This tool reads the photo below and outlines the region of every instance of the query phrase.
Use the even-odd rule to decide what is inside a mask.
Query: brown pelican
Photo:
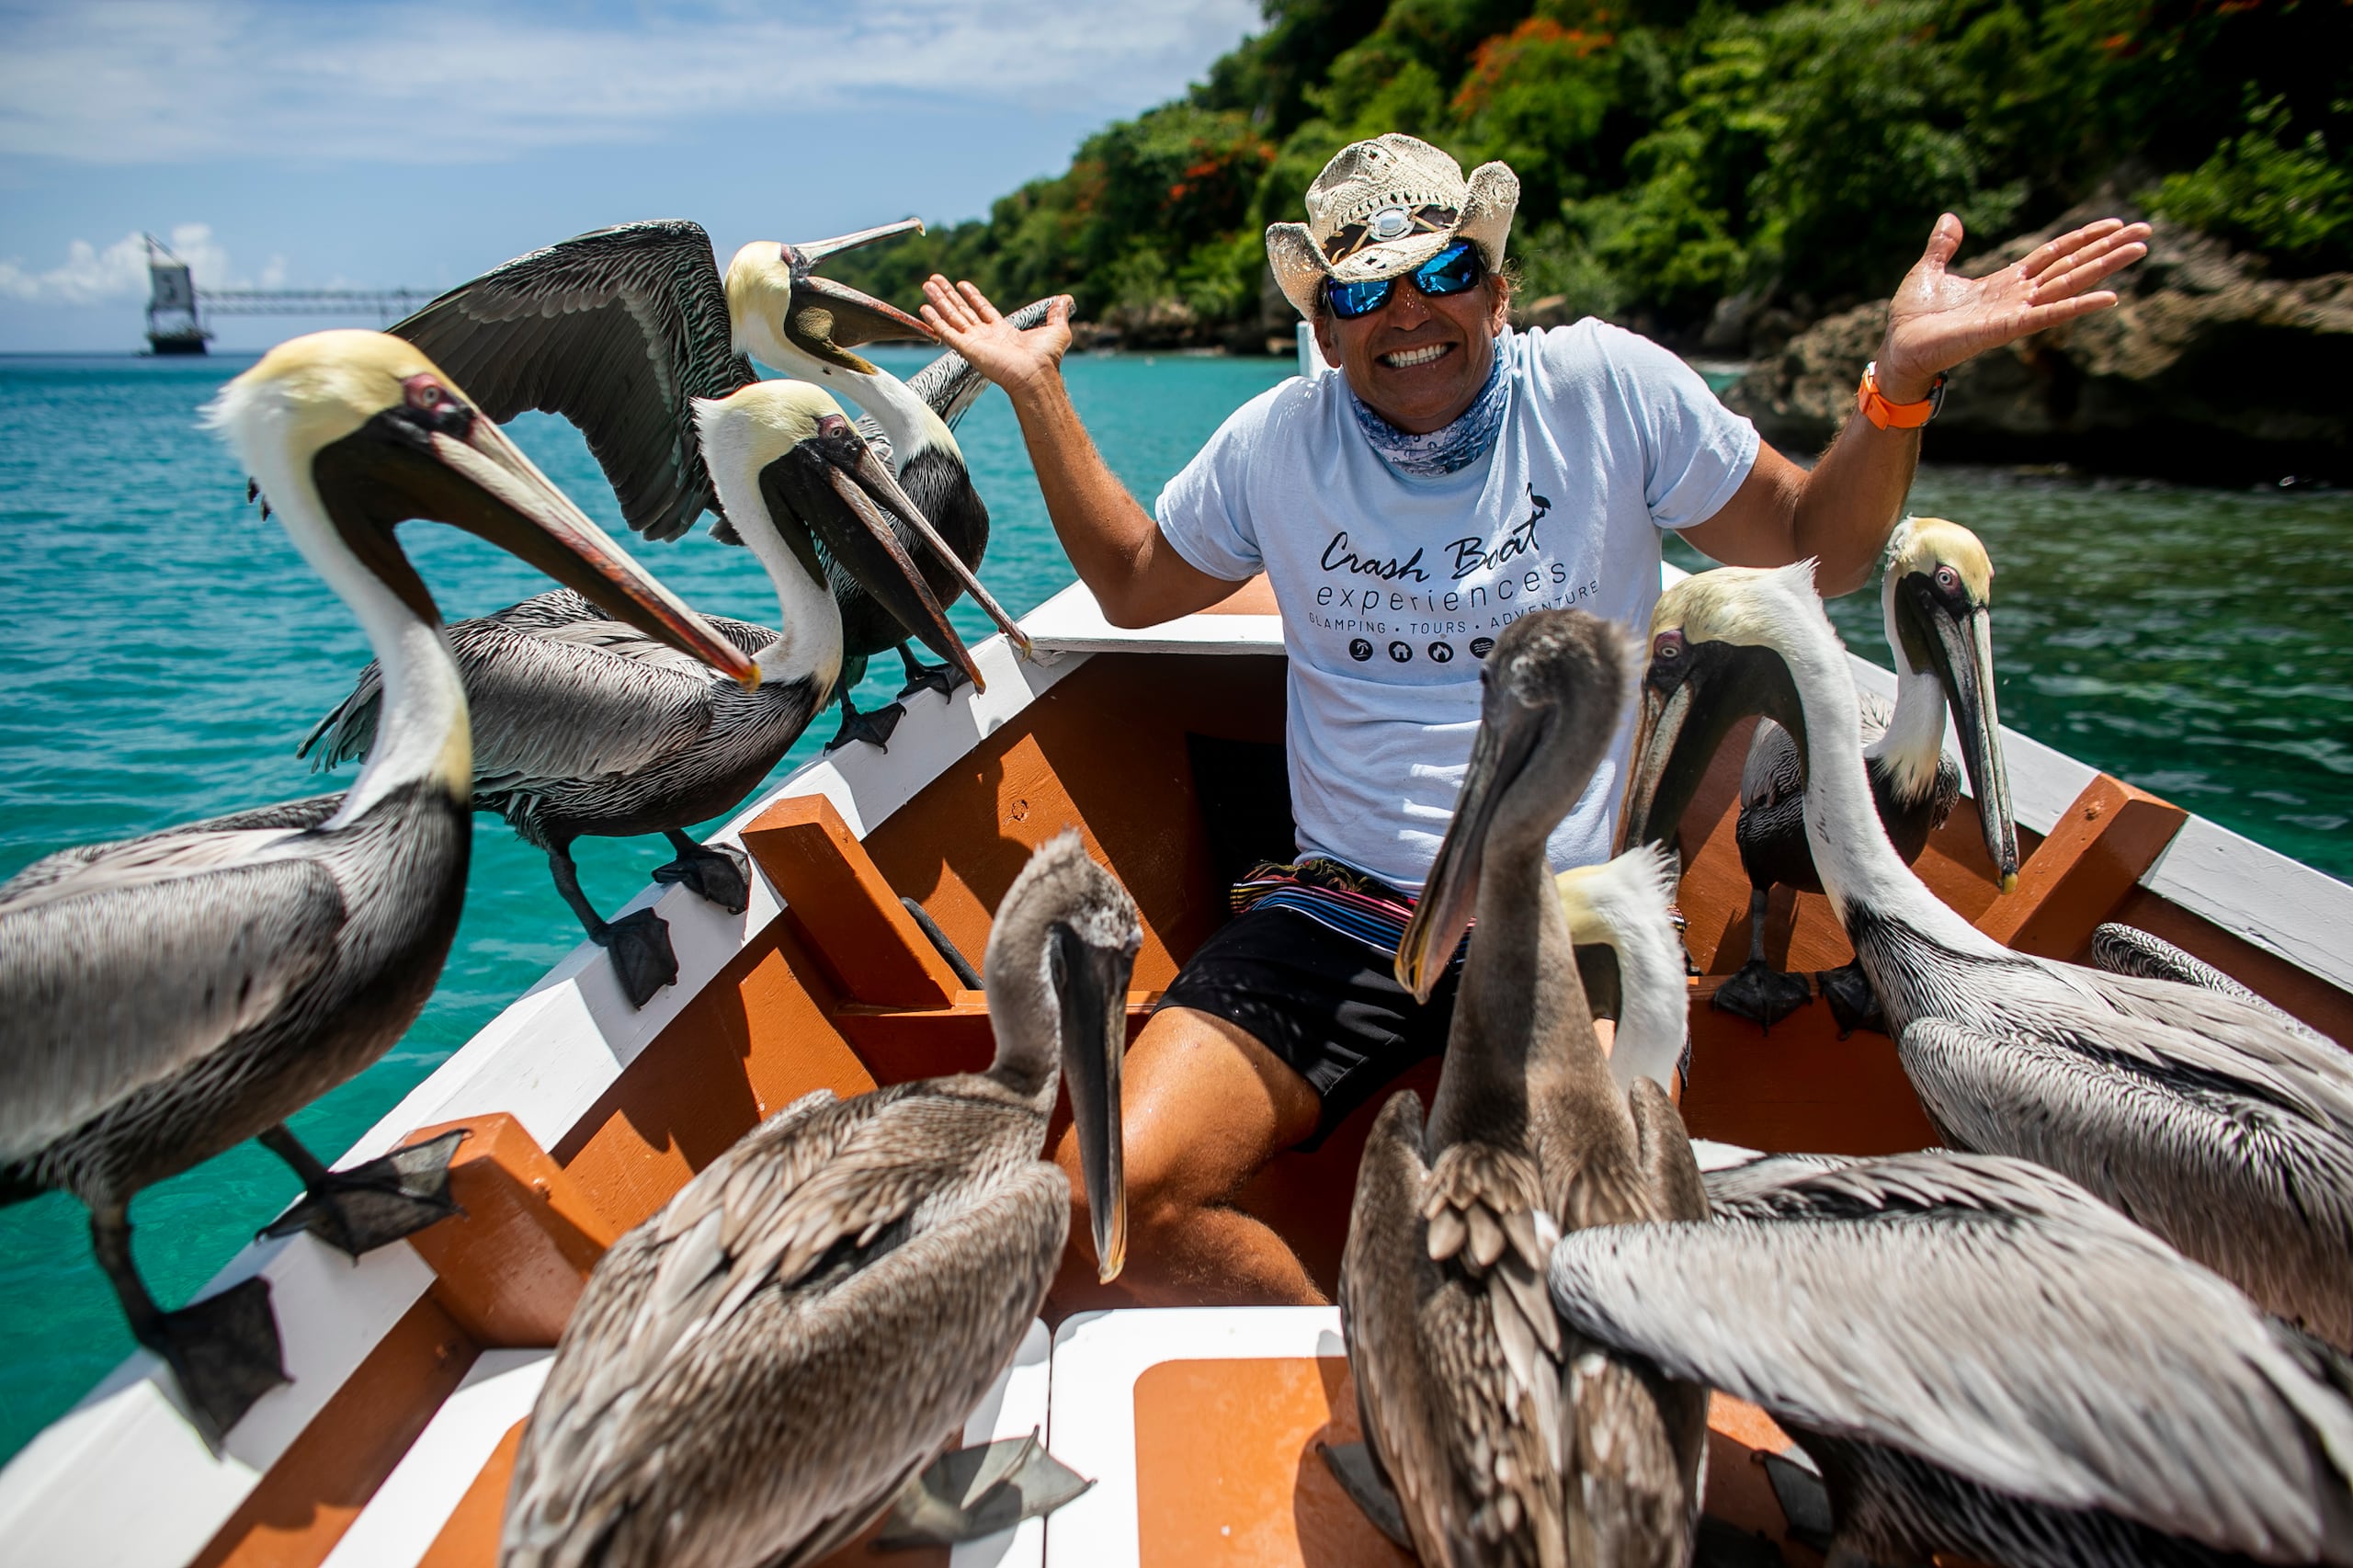
[[[1677,1115],[1664,1091],[1646,1078],[1621,1091],[1597,1041],[1545,850],[1546,835],[1575,801],[1607,751],[1622,709],[1631,653],[1616,627],[1579,611],[1537,611],[1508,627],[1483,667],[1483,715],[1453,818],[1396,959],[1400,982],[1427,997],[1476,913],[1441,1075],[1426,1131],[1417,1097],[1403,1091],[1383,1107],[1363,1156],[1342,1269],[1339,1302],[1368,1443],[1396,1494],[1415,1550],[1427,1564],[1688,1562],[1695,1530],[1707,1393],[1606,1357],[1562,1332],[1542,1290],[1541,1267],[1557,1233],[1599,1222],[1706,1216],[1705,1196]]]
[[[482,412],[502,424],[529,408],[560,415],[580,428],[611,483],[631,528],[658,540],[680,537],[716,499],[691,408],[694,400],[722,398],[756,380],[748,355],[768,359],[779,345],[803,345],[817,362],[870,369],[850,350],[871,341],[934,339],[924,323],[853,289],[816,276],[814,269],[834,255],[923,226],[910,219],[827,240],[796,244],[756,241],[739,249],[722,278],[705,230],[689,221],[646,221],[594,231],[508,261],[439,297],[390,330],[425,350],[478,396]]]
[[[1803,740],[1805,821],[1813,864],[1887,1017],[1908,1076],[1939,1133],[1954,1147],[2034,1159],[2065,1174],[2276,1312],[2344,1348],[2353,1342],[2353,1072],[2340,1049],[2234,996],[2188,984],[2092,970],[2003,948],[1933,896],[1903,862],[1880,824],[1856,738],[1854,691],[1845,657],[1802,564],[1772,572],[1722,568],[1679,583],[1658,604],[1623,828],[1630,843],[1671,835],[1718,740],[1743,710],[1763,709]]]
[[[620,552],[415,347],[381,334],[333,331],[283,344],[226,387],[209,415],[256,479],[308,562],[358,616],[388,676],[383,743],[348,791],[51,855],[0,888],[0,1194],[11,1199],[63,1187],[89,1206],[94,1246],[138,1339],[172,1366],[200,1427],[216,1438],[283,1375],[266,1282],[257,1278],[171,1313],[157,1308],[133,1267],[127,1207],[137,1191],[257,1135],[302,1174],[308,1195],[273,1231],[307,1227],[357,1256],[449,1214],[444,1171],[456,1140],[330,1174],[285,1131],[285,1117],[369,1065],[404,1032],[432,991],[459,919],[468,862],[471,764],[466,702],[430,597],[394,539],[394,524],[416,517],[448,521],[488,539],[592,596],[616,617],[750,682],[757,669]]]
[[[864,412],[859,430],[885,452],[905,490],[966,566],[977,570],[988,543],[989,513],[973,484],[952,430],[987,383],[958,353],[945,352],[905,382],[866,361],[824,356],[765,324],[777,312],[758,311],[746,315],[751,351],[780,370],[825,386],[853,402]],[[861,713],[851,702],[851,689],[862,679],[870,656],[895,648],[909,679],[899,698],[927,688],[948,695],[962,678],[955,667],[920,665],[907,647],[912,623],[867,593],[862,585],[837,570],[833,579],[844,619],[846,661],[840,693],[841,725],[827,750],[858,739],[885,746],[904,710],[897,702]],[[943,561],[924,567],[942,602],[952,601],[960,588]],[[1035,301],[1006,318],[1008,324],[1024,331],[1046,320],[1051,299]]]
[[[697,406],[699,440],[731,525],[767,571],[778,597],[783,631],[731,620],[715,624],[761,667],[761,685],[748,693],[562,589],[449,630],[472,713],[476,810],[496,812],[547,856],[555,884],[593,940],[607,949],[626,996],[640,1006],[677,974],[666,923],[649,908],[607,923],[582,892],[570,847],[575,837],[664,833],[679,853],[654,879],[684,883],[733,914],[747,907],[750,869],[740,849],[699,846],[684,830],[734,807],[767,777],[833,691],[842,665],[842,616],[822,574],[827,561],[911,622],[928,625],[968,669],[971,658],[900,540],[963,568],[824,391],[799,381],[760,381]],[[381,687],[372,666],[304,743],[305,752],[324,737],[321,766],[366,754],[375,733]]]
[[[1069,1179],[1040,1156],[1061,1068],[1068,1075],[1101,1278],[1119,1273],[1126,1244],[1119,1112],[1124,992],[1141,933],[1129,898],[1067,833],[1036,852],[1001,904],[983,961],[997,1056],[987,1072],[891,1085],[843,1103],[823,1090],[799,1099],[748,1134],[601,1259],[563,1335],[517,1456],[502,1539],[502,1568],[741,1567],[813,1562],[859,1533],[951,1440],[1017,1349],[1062,1259],[1071,1198]]]
[[[1916,858],[1959,800],[1961,769],[1941,747],[1948,706],[1960,735],[1986,848],[2005,892],[2015,886],[2019,857],[2002,751],[1992,665],[1989,608],[1993,568],[1981,542],[1969,529],[1941,518],[1913,517],[1893,537],[1882,582],[1882,617],[1899,682],[1892,711],[1875,695],[1862,699],[1860,730],[1873,799],[1888,835],[1906,864]],[[1749,961],[1714,993],[1712,1005],[1769,1027],[1809,999],[1805,978],[1772,970],[1763,956],[1767,902],[1776,883],[1819,893],[1822,886],[1808,852],[1802,809],[1803,765],[1794,740],[1770,719],[1759,719],[1744,767],[1735,837],[1751,884]],[[1877,1003],[1858,964],[1824,973],[1823,991],[1843,1032],[1881,1026]]]
[[[1574,945],[1580,979],[1595,1015],[1616,1020],[1609,1053],[1610,1074],[1621,1089],[1631,1092],[1638,1077],[1672,1090],[1677,1075],[1688,1073],[1688,991],[1681,920],[1673,906],[1677,870],[1675,856],[1660,845],[1638,845],[1603,864],[1559,872],[1554,881]]]
[[[1712,1223],[1606,1226],[1566,1235],[1551,1258],[1551,1291],[1567,1324],[1612,1348],[1763,1406],[1818,1466],[1832,1505],[1831,1563],[1949,1562],[1944,1553],[2019,1568],[2353,1562],[2353,1365],[2319,1342],[2266,1316],[2236,1290],[2055,1173],[2026,1161],[1936,1151],[1857,1162],[1779,1156],[1709,1176]]]

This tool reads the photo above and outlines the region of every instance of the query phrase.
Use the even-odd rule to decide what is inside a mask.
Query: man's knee
[[[1246,1031],[1225,1020],[1188,1009],[1171,1008],[1154,1016],[1128,1054],[1123,1074],[1122,1112],[1126,1193],[1131,1238],[1167,1233],[1200,1210],[1227,1201],[1272,1157],[1313,1133],[1322,1108],[1310,1085]],[[1074,1202],[1084,1208],[1074,1135],[1065,1130],[1053,1156],[1073,1180]]]

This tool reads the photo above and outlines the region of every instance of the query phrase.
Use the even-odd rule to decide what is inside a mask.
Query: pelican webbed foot
[[[933,690],[947,698],[970,682],[970,677],[961,669],[951,664],[927,665],[919,662],[912,653],[908,644],[902,643],[897,648],[908,681],[897,695],[902,701],[922,690]]]
[[[662,988],[676,982],[678,968],[667,925],[651,908],[635,911],[590,933],[591,940],[605,948],[622,989],[632,1007],[641,1008]]]
[[[280,1124],[263,1132],[258,1140],[292,1167],[304,1182],[305,1194],[260,1233],[268,1238],[305,1232],[355,1258],[463,1211],[449,1196],[449,1165],[468,1131],[460,1128],[421,1144],[403,1148],[345,1171],[329,1170],[314,1157]]]
[[[603,920],[580,889],[576,866],[569,854],[568,841],[548,848],[551,875],[560,893],[581,922],[589,940],[606,949],[618,981],[632,1007],[642,1008],[655,993],[676,980],[677,967],[666,924],[651,909],[639,910],[609,923]]]
[[[699,845],[682,832],[671,831],[665,835],[679,852],[676,859],[653,870],[652,877],[656,883],[683,885],[729,915],[742,915],[749,905],[749,860],[745,852],[733,846]]]
[[[1399,1502],[1369,1443],[1359,1441],[1342,1444],[1317,1444],[1317,1451],[1336,1481],[1376,1528],[1408,1553],[1415,1550]]]
[[[950,1450],[907,1482],[893,1504],[883,1528],[871,1544],[880,1552],[961,1543],[1008,1529],[1028,1518],[1041,1517],[1078,1497],[1094,1484],[1054,1460],[1034,1431],[1026,1437],[1002,1439],[982,1446]]]
[[[886,752],[889,741],[904,711],[901,704],[894,702],[869,711],[861,712],[853,707],[846,687],[839,700],[842,715],[839,730],[822,748],[828,754],[855,741],[867,741]]]
[[[1753,958],[1712,994],[1710,1004],[1718,1009],[1753,1020],[1768,1029],[1801,1008],[1813,997],[1813,988],[1804,975],[1772,969],[1763,959]]]
[[[1887,1034],[1886,1022],[1877,996],[1858,961],[1840,968],[1818,972],[1816,977],[1839,1028],[1841,1040],[1859,1028]]]
[[[229,1432],[260,1396],[287,1381],[267,1280],[256,1276],[170,1313],[160,1310],[143,1286],[131,1257],[127,1209],[92,1211],[93,1249],[115,1290],[135,1338],[170,1366],[198,1431],[216,1452]]]

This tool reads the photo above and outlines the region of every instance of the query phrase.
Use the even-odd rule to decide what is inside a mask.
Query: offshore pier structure
[[[145,235],[151,282],[146,335],[152,354],[162,356],[204,355],[212,334],[205,323],[207,316],[268,315],[377,314],[384,325],[405,316],[435,296],[428,290],[400,289],[374,290],[213,290],[196,287],[190,267],[152,233]]]

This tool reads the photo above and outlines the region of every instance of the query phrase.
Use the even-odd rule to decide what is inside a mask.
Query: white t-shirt
[[[1644,639],[1659,590],[1659,531],[1709,519],[1745,481],[1759,446],[1755,427],[1725,408],[1681,359],[1641,336],[1589,318],[1567,328],[1501,335],[1510,407],[1488,454],[1453,475],[1409,477],[1381,460],[1358,426],[1342,374],[1288,380],[1239,409],[1158,497],[1157,525],[1181,556],[1209,575],[1237,581],[1265,571],[1282,613],[1289,660],[1288,756],[1300,853],[1334,858],[1411,892],[1421,888],[1452,813],[1482,710],[1477,663],[1507,622],[1538,608],[1577,608],[1620,621]],[[1548,845],[1558,869],[1607,858],[1631,725],[1622,724],[1610,756]]]

